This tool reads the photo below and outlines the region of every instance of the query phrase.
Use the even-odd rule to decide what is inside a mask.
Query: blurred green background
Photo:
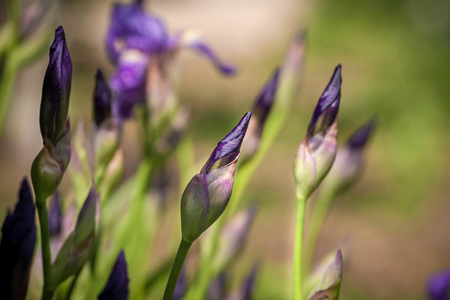
[[[295,204],[292,163],[297,146],[304,134],[315,104],[336,65],[343,63],[342,99],[339,120],[339,139],[341,144],[354,129],[373,116],[378,118],[379,126],[367,152],[367,164],[364,176],[354,189],[334,202],[318,244],[317,259],[331,251],[346,237],[352,245],[346,258],[340,299],[425,299],[425,285],[430,273],[450,267],[450,205],[448,180],[450,171],[448,128],[450,105],[450,2],[443,0],[314,1],[274,0],[261,1],[153,0],[147,6],[164,19],[171,31],[181,28],[197,28],[223,58],[236,64],[241,72],[234,78],[222,78],[206,61],[190,53],[183,53],[180,58],[181,82],[179,92],[182,104],[190,108],[192,121],[189,129],[194,139],[198,160],[209,153],[216,143],[251,105],[259,90],[274,68],[281,62],[290,40],[300,25],[307,27],[307,55],[299,97],[293,101],[293,108],[284,129],[256,174],[246,195],[250,199],[259,199],[261,206],[241,266],[244,271],[255,260],[262,260],[264,273],[260,279],[257,299],[288,299],[290,292]],[[71,120],[90,119],[95,69],[100,66],[109,76],[113,70],[105,54],[104,43],[112,1],[71,0],[58,2],[55,21],[50,26],[64,25],[74,68],[71,103]],[[41,146],[38,119],[41,87],[48,59],[44,57],[20,73],[15,86],[5,131],[0,141],[0,216],[4,215],[6,206],[15,201],[20,178],[29,173],[31,163]],[[128,174],[132,173],[138,161],[137,124],[129,124],[127,128],[126,159]],[[172,199],[175,208],[179,200]]]

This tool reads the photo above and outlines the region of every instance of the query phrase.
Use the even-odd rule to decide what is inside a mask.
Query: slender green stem
[[[44,284],[42,298],[44,300],[51,299],[53,295],[54,291],[50,287],[51,263],[50,238],[48,218],[46,203],[45,199],[36,199],[38,215],[40,224],[41,240],[42,256],[43,266]]]
[[[308,232],[306,236],[306,242],[304,260],[305,258],[304,273],[306,275],[310,273],[312,266],[315,250],[318,238],[325,218],[335,194],[333,189],[325,189],[318,199],[313,209],[311,220],[309,224]]]
[[[182,240],[178,249],[178,251],[174,261],[168,281],[166,287],[164,295],[163,300],[172,300],[176,285],[183,265],[190,247],[193,244]]]
[[[296,221],[295,230],[294,253],[294,300],[303,300],[303,278],[302,273],[303,253],[303,243],[304,229],[305,217],[306,199],[298,194],[297,197],[297,204]]]

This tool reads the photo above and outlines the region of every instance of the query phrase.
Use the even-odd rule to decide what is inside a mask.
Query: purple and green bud
[[[225,209],[231,196],[234,180],[234,176],[238,159],[240,154],[240,148],[252,114],[248,111],[240,121],[237,126],[232,129],[231,132],[220,141],[203,167],[199,174],[195,175],[186,188],[182,196],[181,205],[181,212],[182,234],[184,240],[191,243],[195,240],[218,219]]]
[[[58,191],[56,191],[53,195],[48,214],[48,218],[49,226],[50,237],[54,237],[59,236],[62,230],[62,217],[63,219],[60,199],[60,195]]]
[[[51,281],[51,288],[56,288],[58,285],[69,277],[77,273],[91,256],[94,243],[96,218],[97,200],[97,196],[94,187],[92,187],[79,213],[74,231],[69,236],[60,250],[52,266]]]
[[[265,122],[270,112],[275,99],[277,89],[280,75],[280,70],[278,67],[273,73],[271,77],[257,97],[252,110],[253,116],[249,124],[248,131],[244,140],[241,153],[241,161],[246,161],[254,156],[258,149],[263,131]]]
[[[93,95],[94,101],[94,117],[95,123],[97,127],[101,125],[104,121],[111,118],[112,110],[112,93],[110,88],[103,74],[100,69],[98,69],[95,78],[95,82],[94,97]]]
[[[114,265],[107,282],[103,290],[98,297],[99,300],[127,300],[129,295],[129,281],[127,269],[127,265],[125,257],[124,250],[121,251]]]
[[[450,298],[450,270],[446,270],[435,274],[429,279],[428,284],[428,291],[429,299],[434,300],[449,300]]]
[[[319,283],[312,291],[308,297],[308,300],[321,300],[325,299],[330,300],[338,300],[339,297],[340,287],[343,271],[343,262],[341,250],[339,249],[335,257],[323,274],[321,279]]]
[[[18,202],[12,214],[9,210],[2,227],[2,233],[0,245],[0,294],[2,299],[26,299],[31,266],[36,242],[35,207],[29,184],[25,177],[21,184]]]
[[[294,163],[294,174],[296,182],[297,193],[300,198],[307,199],[322,181],[330,169],[334,161],[336,155],[337,141],[337,118],[341,94],[341,65],[338,64],[330,81],[319,100],[312,117],[306,135],[299,146]]]
[[[37,202],[43,201],[56,191],[70,160],[70,122],[68,118],[69,99],[71,87],[72,67],[71,61],[66,42],[63,28],[60,25],[55,32],[55,38],[50,50],[50,57],[48,67],[45,75],[42,92],[42,97],[40,109],[40,128],[44,146],[34,161],[32,167],[31,174]]]
[[[251,206],[235,216],[226,224],[221,233],[218,250],[214,261],[219,265],[218,268],[220,269],[230,264],[233,260],[237,258],[245,246],[245,241],[246,241],[252,224],[256,213],[256,206]]]
[[[335,161],[326,179],[327,183],[332,186],[336,193],[340,193],[343,192],[353,185],[361,176],[364,168],[364,149],[376,126],[375,120],[371,120],[356,131],[342,148],[338,149]]]

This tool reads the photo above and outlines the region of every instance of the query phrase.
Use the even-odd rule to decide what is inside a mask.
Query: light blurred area
[[[258,199],[260,207],[242,262],[243,271],[256,260],[262,261],[263,270],[256,299],[289,299],[291,295],[291,277],[295,203],[292,163],[296,149],[304,134],[315,105],[338,62],[343,64],[342,100],[339,115],[339,140],[342,144],[355,129],[376,115],[379,125],[366,153],[367,163],[364,176],[354,189],[337,199],[333,204],[318,245],[317,260],[336,248],[344,239],[349,240],[349,251],[344,257],[345,266],[340,299],[425,299],[425,283],[431,273],[450,267],[450,186],[449,132],[450,122],[450,2],[446,0],[312,1],[276,0],[221,1],[201,0],[147,1],[147,8],[165,20],[170,32],[183,28],[197,29],[224,60],[234,63],[239,69],[238,75],[231,78],[223,77],[206,61],[194,53],[184,52],[180,55],[180,102],[192,112],[189,130],[193,137],[198,161],[203,158],[251,106],[260,89],[273,70],[280,64],[294,33],[302,26],[307,29],[307,56],[300,86],[300,97],[294,101],[288,121],[257,172],[246,194],[247,199]],[[49,26],[64,25],[74,69],[70,112],[73,128],[80,118],[91,119],[95,69],[99,67],[109,76],[114,68],[107,59],[104,42],[113,1],[70,0],[57,2],[57,21]],[[32,161],[42,146],[38,118],[42,84],[48,60],[46,56],[19,73],[11,102],[5,130],[0,141],[0,215],[4,216],[4,207],[15,200],[21,176],[28,175]],[[140,155],[137,124],[129,124],[126,129],[125,158],[128,174],[133,173]],[[179,199],[173,198],[173,207],[177,206]]]

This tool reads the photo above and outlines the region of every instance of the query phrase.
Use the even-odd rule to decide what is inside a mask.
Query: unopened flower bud
[[[242,161],[246,161],[252,157],[258,149],[263,131],[265,122],[270,112],[275,99],[277,89],[280,70],[276,69],[269,80],[263,88],[256,100],[252,109],[253,116],[249,124],[248,130],[241,149]]]
[[[103,122],[111,117],[111,113],[112,95],[111,90],[100,69],[98,69],[95,78],[96,82],[94,92],[94,118],[96,126],[100,126]]]
[[[326,179],[327,184],[332,186],[332,187],[338,194],[346,190],[356,182],[361,176],[364,166],[364,154],[363,152],[366,144],[376,126],[375,120],[372,120],[358,129],[350,138],[342,148],[338,149],[335,161]]]
[[[127,300],[129,293],[129,281],[127,269],[127,265],[125,257],[124,250],[121,251],[117,259],[111,272],[107,282],[104,288],[98,297],[99,300]]]
[[[337,117],[341,94],[340,90],[341,86],[341,65],[338,65],[328,85],[319,100],[312,117],[306,135],[299,146],[294,163],[294,174],[296,182],[298,196],[307,199],[322,181],[330,169],[335,159],[337,144]]]
[[[35,207],[29,184],[26,179],[23,179],[20,190],[18,202],[13,213],[8,212],[2,227],[2,233],[0,245],[0,294],[3,299],[26,299],[31,266],[36,242]]]
[[[328,267],[325,271],[320,282],[313,290],[308,297],[308,300],[337,300],[339,297],[340,286],[342,277],[343,269],[343,262],[341,250],[339,249],[335,257]]]
[[[240,121],[237,126],[233,128],[231,132],[220,141],[203,167],[199,174],[195,175],[186,188],[182,196],[181,205],[181,218],[183,239],[188,242],[192,242],[200,236],[200,234],[208,228],[218,219],[225,209],[231,196],[237,161],[239,157],[241,144],[246,132],[251,115],[249,111]]]

